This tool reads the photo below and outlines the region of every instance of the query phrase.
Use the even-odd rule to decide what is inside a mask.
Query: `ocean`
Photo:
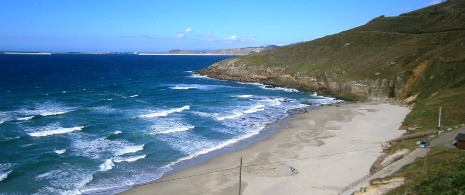
[[[218,80],[199,75],[192,71],[205,68],[214,63],[233,56],[153,56],[119,55],[54,54],[50,55],[0,55],[0,194],[110,194],[122,191],[136,185],[159,179],[162,175],[177,169],[194,165],[200,159],[215,156],[254,141],[271,130],[267,126],[284,118],[297,109],[309,109],[309,105],[301,103],[308,100],[314,106],[335,102],[333,98],[326,98],[292,89],[272,87],[257,83],[246,83]]]

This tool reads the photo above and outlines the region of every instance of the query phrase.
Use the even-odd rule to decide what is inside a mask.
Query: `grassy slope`
[[[450,126],[465,122],[465,51],[465,8],[465,0],[451,0],[450,1],[395,17],[378,17],[362,26],[333,35],[327,36],[316,40],[258,54],[240,57],[241,61],[251,66],[276,67],[286,67],[285,73],[292,75],[300,75],[324,77],[327,72],[336,73],[338,81],[373,80],[380,78],[389,79],[401,77],[406,84],[403,90],[394,95],[398,98],[403,99],[417,94],[414,110],[406,117],[405,124],[409,126],[422,126],[429,129],[437,127],[436,119],[438,107],[442,106],[444,113],[443,125]],[[422,64],[426,64],[424,71],[417,76],[414,69]]]
[[[406,183],[402,186],[388,193],[390,195],[406,194],[419,195],[444,194],[465,194],[465,151],[461,150],[445,148],[446,147],[434,147],[428,154],[425,162],[425,158],[418,158],[415,162],[404,167],[392,176],[390,177],[406,177]]]
[[[403,81],[403,90],[396,92],[395,97],[401,100],[415,95],[413,111],[405,118],[404,124],[410,126],[422,126],[422,130],[435,130],[437,126],[438,108],[442,106],[442,126],[445,128],[465,123],[465,0],[451,0],[447,2],[404,14],[398,17],[378,17],[362,26],[333,35],[328,36],[312,41],[253,55],[239,57],[239,64],[245,64],[249,66],[274,67],[285,68],[285,73],[295,76],[302,75],[323,80],[327,73],[335,74],[338,81],[347,82],[361,80],[392,79],[399,78]],[[426,165],[423,157],[407,166],[392,177],[402,176],[406,177],[406,184],[389,194],[465,194],[465,151],[436,147],[428,154]],[[412,149],[416,147],[415,140],[408,140],[395,145],[392,149],[403,147]]]

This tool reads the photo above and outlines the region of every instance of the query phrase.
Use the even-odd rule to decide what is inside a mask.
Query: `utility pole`
[[[443,107],[439,107],[439,118],[438,127],[438,131],[442,130],[441,129],[441,108]]]
[[[241,195],[241,179],[242,165],[242,158],[241,156],[240,163],[239,178],[239,195]]]

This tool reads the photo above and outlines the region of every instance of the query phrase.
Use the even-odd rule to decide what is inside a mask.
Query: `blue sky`
[[[98,0],[2,0],[0,8],[0,51],[84,51],[89,52],[112,51],[143,51],[162,52],[174,49],[221,49],[253,46],[282,45],[311,40],[359,26],[380,15],[394,16],[434,4],[439,0],[276,0],[261,1],[257,0],[157,0],[141,0],[137,1],[121,0],[108,1]]]

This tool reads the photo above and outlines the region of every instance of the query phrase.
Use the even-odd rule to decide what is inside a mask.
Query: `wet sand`
[[[346,103],[344,104],[320,107],[306,113],[294,115],[288,119],[288,125],[275,134],[264,140],[240,150],[224,154],[209,161],[167,176],[145,185],[135,187],[121,194],[239,194],[239,164],[242,156],[242,194],[248,195],[267,194],[338,194],[343,188],[367,174],[372,164],[382,152],[382,145],[385,141],[399,137],[406,131],[398,130],[406,115],[410,112],[409,108],[382,103]]]

